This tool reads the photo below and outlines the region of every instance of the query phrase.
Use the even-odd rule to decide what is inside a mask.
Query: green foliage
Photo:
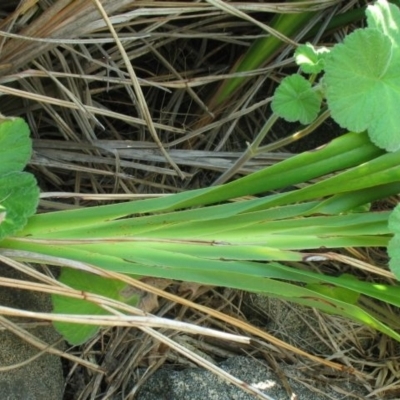
[[[8,118],[0,117],[0,144],[1,158],[2,162],[0,164],[0,177],[8,173],[22,171],[25,167],[31,157],[32,147],[30,139],[30,134],[28,126],[22,118]]]
[[[394,236],[390,241],[388,247],[388,252],[390,259],[389,266],[391,270],[395,275],[398,280],[400,280],[400,205],[397,205],[390,216],[389,221],[389,229],[393,232]]]
[[[235,64],[230,73],[250,71],[259,68],[269,60],[286,45],[281,39],[271,34],[256,40],[253,43],[244,55]],[[282,14],[276,14],[269,24],[271,28],[286,36],[291,37],[309,22],[310,19],[316,12],[302,12],[304,13]],[[235,77],[235,78],[224,80],[218,89],[209,106],[212,111],[214,107],[219,106],[236,94],[239,88],[246,82],[248,78],[242,77]]]
[[[289,267],[282,264],[287,261],[303,263],[314,259],[313,249],[361,246],[386,246],[392,236],[388,226],[389,212],[370,212],[360,207],[379,198],[383,198],[400,192],[399,152],[386,153],[371,143],[367,135],[351,133],[340,137],[321,149],[303,153],[226,185],[185,192],[165,197],[90,208],[39,214],[31,217],[26,227],[15,235],[2,241],[3,248],[29,251],[83,262],[107,270],[127,274],[132,277],[151,276],[240,289],[285,299],[362,322],[400,341],[400,334],[364,309],[356,292],[400,307],[399,286],[377,285],[344,276],[334,277]],[[123,287],[98,277],[82,278],[79,271],[63,272],[61,281],[87,294],[96,293],[127,302],[137,302],[138,298],[124,299],[118,297]],[[106,313],[94,303],[55,297],[55,310],[60,313]],[[87,326],[78,330],[74,324],[57,324],[58,329],[73,343],[80,343],[95,333],[97,328]],[[229,202],[230,199],[278,190],[313,179],[317,182],[294,190],[241,201]],[[318,257],[326,257],[321,252]]]
[[[13,234],[24,227],[27,221],[28,217],[35,213],[39,197],[39,190],[37,186],[35,178],[30,174],[22,171],[30,158],[31,154],[31,141],[29,137],[29,129],[26,123],[20,118],[8,118],[0,117],[0,227],[0,240],[3,238]]]
[[[400,77],[398,73],[400,66],[400,50],[395,48],[391,40],[380,31],[376,29],[360,29],[345,38],[344,43],[334,47],[331,52],[329,61],[326,65],[325,71],[326,95],[332,116],[340,125],[348,129],[358,132],[368,129],[371,140],[380,147],[390,151],[400,149],[400,132],[398,110],[398,105],[400,101]]]
[[[399,47],[400,43],[399,27],[400,25],[400,15],[398,7],[400,7],[400,1],[392,2],[398,5],[391,4],[385,0],[377,0],[375,4],[368,7],[366,11],[368,27],[378,30],[391,40],[393,46]]]
[[[286,42],[272,34],[260,38],[254,41],[243,56],[242,55],[234,65],[229,73],[244,72],[255,70],[265,65],[286,46]],[[268,24],[274,30],[288,37],[292,37],[301,30],[315,17],[316,11],[308,12],[305,7],[305,12],[276,14]],[[361,6],[339,14],[334,15],[327,25],[322,20],[316,23],[312,29],[307,32],[305,38],[313,38],[323,27],[328,31],[353,24],[364,17],[364,13],[365,7]],[[219,106],[236,95],[238,91],[249,78],[245,77],[235,77],[223,81],[221,85],[219,86],[208,107],[213,113],[215,108]],[[314,64],[315,55],[311,54],[304,54],[304,64]],[[320,55],[325,51],[321,49],[316,51]],[[307,73],[317,73],[315,72],[309,72],[304,69],[302,70]],[[392,0],[392,2],[398,2],[398,0]]]
[[[400,38],[399,32],[400,22],[400,11],[398,7],[383,0],[378,0],[375,5],[367,7],[367,17],[368,27],[356,30],[345,38],[343,43],[335,45],[328,54],[326,51],[312,50],[311,45],[301,46],[296,52],[295,57],[304,72],[316,74],[323,68],[325,72],[322,85],[332,117],[340,126],[355,132],[360,132],[367,130],[372,141],[379,147],[388,151],[397,151],[400,147],[400,120],[398,112],[398,105],[400,101]],[[287,86],[286,77],[276,91],[272,106],[273,111],[289,121],[297,120],[304,124],[304,108],[310,109],[308,99],[303,107],[299,104],[303,99],[298,92],[280,89]],[[319,112],[313,109],[314,119]],[[305,93],[306,84],[302,84],[302,89]],[[306,91],[312,90],[308,86]]]
[[[336,286],[331,284],[323,283],[324,284],[318,283],[311,283],[306,286],[307,288],[323,295],[327,295],[331,298],[334,298],[340,301],[342,301],[352,305],[356,305],[360,297],[360,292],[349,289],[345,287]],[[346,277],[349,279],[353,279],[356,283],[357,279],[351,275],[347,274],[343,274],[341,278]]]
[[[388,322],[364,308],[362,300],[365,296],[400,307],[399,285],[366,283],[346,274],[334,277],[306,270],[307,262],[329,259],[322,249],[349,247],[389,246],[390,266],[396,276],[400,277],[400,238],[400,209],[391,212],[370,212],[368,203],[400,193],[400,140],[395,130],[397,116],[392,105],[400,91],[394,68],[398,63],[398,9],[381,0],[367,10],[369,28],[354,32],[328,54],[325,49],[315,50],[309,45],[299,48],[295,55],[304,72],[312,74],[309,81],[298,75],[284,79],[272,105],[274,112],[287,118],[308,124],[317,116],[323,90],[333,116],[343,125],[358,131],[368,130],[375,146],[365,132],[346,134],[317,150],[300,154],[238,180],[220,186],[184,192],[166,197],[90,208],[47,213],[31,216],[25,227],[20,231],[27,208],[32,213],[38,197],[33,195],[34,203],[26,204],[24,198],[33,190],[21,171],[30,154],[23,143],[23,154],[9,158],[9,163],[15,165],[0,175],[0,189],[6,188],[0,207],[1,248],[29,251],[90,264],[106,270],[127,274],[131,277],[151,276],[240,289],[285,299],[359,321],[400,341],[400,334]],[[135,295],[125,295],[127,284],[76,270],[64,269],[59,280],[86,295],[86,300],[54,295],[53,300],[55,313],[99,315],[110,313],[95,303],[96,294],[125,303],[137,305],[140,299]],[[58,330],[73,344],[81,344],[97,332],[98,326],[55,323]],[[322,67],[325,71],[323,82],[316,87],[311,86]],[[304,264],[302,269],[284,265],[287,261]],[[279,193],[280,189],[299,184],[300,188]],[[22,185],[18,193],[16,174]],[[261,196],[249,199],[250,194]],[[9,229],[12,221],[16,229]]]
[[[84,271],[67,268],[63,268],[62,272],[59,278],[60,282],[82,292],[95,294],[136,306],[139,301],[139,297],[136,294],[130,295],[126,284],[117,280],[104,278]],[[98,305],[90,301],[72,298],[59,295],[52,295],[53,305],[53,312],[63,314],[98,315],[109,315],[110,313]],[[71,344],[78,345],[85,342],[97,333],[99,327],[95,325],[58,322],[53,322],[56,328]]]
[[[317,116],[319,112],[321,100],[322,100],[318,93],[312,88],[311,83],[299,75],[293,75],[284,78],[276,91],[274,100],[272,103],[272,109],[276,114],[281,115],[283,112],[286,120],[290,122],[299,121],[304,125],[312,122]]]
[[[325,60],[326,56],[330,51],[324,47],[317,49],[309,43],[299,46],[296,50],[294,55],[296,63],[300,66],[301,70],[305,73],[310,74],[316,74],[320,73],[323,69],[325,65]]]

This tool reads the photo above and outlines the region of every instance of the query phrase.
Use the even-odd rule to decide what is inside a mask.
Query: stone
[[[25,365],[10,370],[0,372],[0,398],[10,400],[59,400],[63,399],[64,380],[60,357],[44,353]],[[8,330],[0,330],[0,367],[5,367],[24,362],[37,354],[40,350],[21,339]],[[0,287],[0,305],[34,311],[48,312],[51,308],[49,296],[42,293],[4,287]],[[52,326],[40,326],[28,330],[32,335],[49,344],[54,343],[61,338]],[[4,265],[0,265],[0,275],[11,278],[27,280],[26,276]],[[12,318],[12,322],[16,322],[16,318]]]
[[[138,395],[137,400],[220,400],[254,400],[255,397],[235,386],[227,383],[211,372],[200,368],[190,368],[180,371],[169,370],[164,366],[145,382]],[[235,356],[219,364],[221,368],[247,383],[256,387],[275,400],[291,400],[291,395],[283,388],[277,375],[263,361],[243,356]],[[367,393],[363,387],[351,383],[347,381],[342,383],[342,393],[337,392],[316,383],[311,385],[312,389],[302,384],[302,377],[296,366],[280,366],[297,398],[293,396],[292,399],[301,400],[321,400],[325,399],[338,400],[344,398],[343,392],[351,393],[353,399],[364,399]],[[309,378],[303,378],[309,384]]]

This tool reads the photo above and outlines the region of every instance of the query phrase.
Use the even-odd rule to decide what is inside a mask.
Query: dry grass
[[[201,2],[171,2],[120,0],[26,0],[21,2],[9,0],[0,4],[0,70],[1,114],[25,117],[32,130],[34,153],[30,166],[42,188],[41,209],[65,209],[124,199],[142,198],[210,185],[232,166],[256,135],[266,118],[271,94],[285,67],[292,67],[291,42],[266,66],[250,73],[230,74],[229,69],[255,39],[269,32],[267,12],[296,12],[296,6],[290,3],[205,1]],[[107,329],[84,346],[61,354],[70,361],[70,378],[79,374],[84,378],[78,399],[109,398],[120,391],[128,399],[132,398],[146,379],[167,361],[182,365],[202,365],[260,398],[265,398],[255,389],[227,374],[216,366],[217,360],[239,353],[265,358],[276,370],[279,361],[306,367],[333,386],[345,377],[362,383],[371,393],[371,399],[383,393],[388,399],[399,394],[398,366],[393,342],[369,330],[335,317],[313,312],[311,322],[316,336],[330,351],[315,356],[300,343],[281,340],[248,321],[249,317],[241,312],[242,294],[172,282],[162,289],[141,281],[129,280],[142,293],[153,293],[161,300],[147,308],[158,317],[146,315],[143,310],[114,303],[98,296],[91,299],[113,311],[114,316],[97,322],[118,328]],[[72,296],[81,295],[70,289],[63,288],[49,275],[2,256],[2,261],[34,278],[36,283],[1,280],[2,285],[51,292],[62,290]],[[232,76],[246,76],[251,78],[240,92],[215,113],[208,105],[218,83]],[[358,5],[357,1],[303,1],[303,6],[320,10],[319,20]],[[265,153],[253,158],[235,173],[243,175],[290,156],[286,148],[276,148],[281,152]],[[42,350],[60,354],[60,349],[41,343],[24,328],[2,317],[0,323]],[[357,254],[363,267],[375,265],[366,252]],[[309,24],[294,40],[299,42],[317,20]],[[340,39],[344,32],[339,31],[323,40],[332,41]],[[308,310],[298,309],[299,318],[310,318]],[[338,256],[333,265],[349,261]],[[268,137],[265,144],[273,143],[280,138]],[[136,376],[139,367],[147,370],[144,375]],[[121,310],[135,317],[121,317]],[[282,375],[282,381],[290,394],[290,388]],[[0,314],[16,313],[2,308]],[[49,314],[34,317],[49,320]],[[323,25],[316,37],[323,37]],[[242,344],[233,346],[235,339]]]
[[[31,165],[40,177],[43,190],[88,193],[165,193],[210,184],[238,158],[246,145],[256,134],[265,120],[276,74],[281,66],[291,64],[290,46],[262,69],[249,73],[229,74],[229,69],[256,38],[266,34],[267,24],[262,25],[263,31],[245,16],[257,11],[264,20],[265,12],[277,9],[274,4],[250,3],[236,5],[239,16],[232,15],[232,10],[221,10],[224,2],[172,3],[140,1],[102,1],[102,7],[111,18],[103,18],[95,1],[82,0],[78,1],[25,2],[1,22],[0,91],[4,94],[1,110],[5,115],[22,115],[27,119],[33,132],[35,152]],[[226,104],[219,117],[210,122],[212,114],[207,104],[217,84],[229,77],[247,75],[253,77],[236,99]],[[275,161],[279,154],[262,154],[237,172],[245,174]],[[332,1],[303,2],[304,6],[322,9],[320,17],[332,15],[332,9],[326,7],[340,2]],[[279,6],[286,11],[297,11],[290,3]],[[309,25],[296,39],[306,34]]]

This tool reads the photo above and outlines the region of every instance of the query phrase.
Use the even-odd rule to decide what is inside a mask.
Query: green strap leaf
[[[146,223],[158,223],[160,218],[169,223],[175,221],[182,221],[187,217],[175,214],[160,214],[186,208],[223,202],[229,199],[279,189],[310,180],[339,170],[359,166],[385,152],[373,145],[366,134],[349,133],[334,140],[327,145],[315,151],[302,153],[286,160],[237,180],[224,185],[184,192],[165,197],[79,209],[39,214],[31,217],[28,226],[17,236],[40,236],[49,234],[56,235],[58,231],[65,237],[65,232],[72,229],[76,232],[79,228],[96,227],[104,222],[134,214],[158,214],[152,215]],[[224,215],[224,216],[235,215],[239,212],[247,212],[261,202],[266,209],[265,201],[269,202],[272,196],[244,202],[236,202],[233,206],[235,210],[231,211],[232,204],[218,205],[201,209],[193,209],[184,211],[191,214],[190,218],[194,219],[193,214],[197,213],[200,219],[204,219],[207,211],[207,218]],[[332,194],[332,189],[337,193],[347,181],[343,179],[334,186],[330,185],[329,191],[324,193],[318,192],[317,198]],[[273,206],[287,204],[293,201],[298,203],[298,198],[294,197]],[[290,193],[280,193],[279,197],[290,196]],[[237,210],[238,204],[244,208],[240,211]],[[143,220],[139,219],[137,223],[141,224]],[[307,199],[316,197],[311,195]],[[75,222],[71,228],[71,221]]]
[[[394,233],[394,237],[390,241],[387,248],[388,253],[390,258],[389,265],[390,270],[394,273],[397,279],[400,280],[400,205],[397,205],[390,215],[388,225],[390,231]]]

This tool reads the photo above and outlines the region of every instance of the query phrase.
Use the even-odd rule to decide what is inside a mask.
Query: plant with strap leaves
[[[4,160],[0,184],[2,196],[0,253],[12,258],[65,266],[59,278],[61,283],[72,287],[84,294],[85,299],[53,295],[54,313],[62,315],[55,326],[72,343],[77,344],[88,340],[99,328],[90,324],[79,325],[63,319],[62,314],[108,315],[114,303],[104,308],[94,302],[91,293],[136,306],[140,300],[127,283],[107,278],[107,272],[123,274],[131,279],[146,277],[165,278],[240,289],[288,300],[352,319],[374,328],[400,341],[397,325],[376,307],[372,309],[365,306],[367,299],[377,300],[400,307],[399,288],[398,284],[365,282],[347,274],[332,276],[307,269],[308,262],[336,260],[359,266],[360,261],[333,253],[331,249],[349,247],[389,247],[392,272],[373,268],[374,273],[387,278],[400,278],[398,263],[399,210],[378,212],[369,211],[370,203],[400,193],[399,138],[390,119],[386,132],[379,132],[386,122],[372,107],[369,113],[350,122],[361,130],[368,128],[368,132],[347,133],[322,148],[300,154],[238,180],[219,186],[185,192],[160,198],[32,215],[37,204],[38,192],[34,179],[21,170],[29,158],[30,144],[26,125],[21,119],[14,119],[0,139],[8,145],[0,146],[0,158]],[[364,68],[353,65],[348,76],[357,76],[367,93],[391,93],[382,103],[391,109],[399,86],[392,69],[398,57],[397,37],[389,20],[400,26],[399,9],[381,0],[368,9],[368,27],[352,34],[340,45],[329,52],[307,46],[297,51],[296,58],[312,75],[309,81],[300,76],[283,81],[274,101],[273,110],[289,119],[296,117],[306,123],[317,116],[321,99],[325,96],[333,114],[346,126],[348,120],[347,111],[358,111],[359,94],[357,90],[350,105],[349,92],[344,91],[346,101],[336,100],[340,87],[333,66],[348,62],[349,54],[357,50],[360,42],[367,37],[385,45],[377,55],[388,55],[373,66],[368,63],[371,57],[361,57],[359,61],[365,63]],[[325,70],[324,82],[312,86],[320,69]],[[17,186],[27,193],[26,197],[17,195]],[[285,262],[295,262],[303,268],[289,267]],[[27,181],[16,185],[16,176]],[[297,185],[302,188],[279,192]],[[397,116],[384,114],[389,119]],[[19,152],[18,142],[24,151]]]

